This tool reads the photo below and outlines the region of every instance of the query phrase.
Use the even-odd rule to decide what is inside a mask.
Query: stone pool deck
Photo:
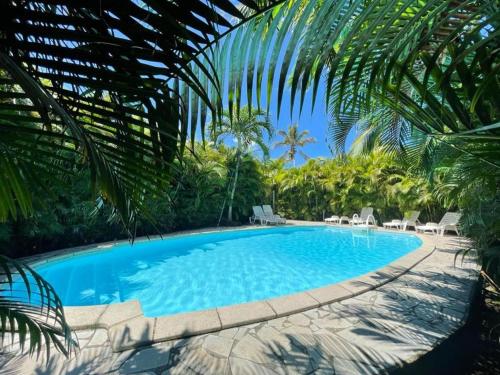
[[[10,354],[6,346],[0,358],[1,371],[23,374],[261,374],[356,374],[384,373],[414,361],[431,350],[463,325],[468,316],[469,302],[474,292],[479,269],[471,258],[455,258],[456,250],[466,245],[457,237],[426,236],[436,247],[408,271],[374,289],[365,289],[361,293],[345,299],[301,312],[264,321],[216,331],[210,333],[166,341],[131,349],[117,343],[130,341],[130,335],[150,338],[155,327],[145,326],[141,332],[132,326],[116,335],[111,328],[82,329],[75,332],[80,342],[80,349],[77,355],[67,360],[55,351],[48,361],[41,355],[38,359]]]

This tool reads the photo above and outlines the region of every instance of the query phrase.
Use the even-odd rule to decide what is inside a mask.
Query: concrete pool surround
[[[64,307],[67,323],[76,330],[103,328],[107,329],[113,351],[118,352],[133,348],[175,339],[214,332],[226,329],[270,320],[302,312],[335,302],[346,300],[381,286],[401,276],[432,254],[435,248],[435,236],[411,233],[423,242],[419,248],[377,270],[342,282],[288,295],[257,301],[209,309],[152,318],[144,316],[140,303],[136,300],[104,305],[78,306]],[[124,241],[85,246],[61,250],[28,259],[30,266],[35,266],[56,260],[60,260],[92,252],[105,251]],[[235,230],[230,228],[211,230],[191,231],[162,236],[166,238],[190,234],[199,234],[222,231]],[[138,239],[139,242],[160,238],[156,236],[148,239]],[[376,229],[378,231],[395,232],[390,230]],[[249,230],[248,226],[236,230]],[[324,226],[316,223],[311,225]]]

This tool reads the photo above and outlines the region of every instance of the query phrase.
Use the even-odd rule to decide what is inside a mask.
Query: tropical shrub
[[[276,198],[275,208],[281,213],[290,218],[310,220],[320,220],[333,214],[351,216],[365,206],[375,207],[375,215],[379,222],[402,217],[406,211],[417,209],[422,211],[420,221],[437,221],[444,210],[432,193],[431,185],[423,178],[406,172],[405,165],[400,164],[394,156],[377,150],[366,155],[354,155],[342,156],[332,159],[311,159],[301,167],[285,169],[277,163],[263,165],[267,184],[273,184]],[[267,188],[268,201],[272,201],[272,189]]]

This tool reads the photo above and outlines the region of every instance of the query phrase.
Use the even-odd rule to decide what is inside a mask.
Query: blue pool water
[[[379,268],[421,246],[421,241],[413,235],[319,226],[315,227],[280,227],[268,229],[243,230],[180,236],[166,239],[140,242],[133,245],[123,244],[101,251],[50,262],[34,268],[52,284],[66,306],[104,304],[136,299],[140,301],[145,315],[151,317],[211,308],[280,296],[339,282]]]

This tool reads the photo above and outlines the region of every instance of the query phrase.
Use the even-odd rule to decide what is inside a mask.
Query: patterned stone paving
[[[81,349],[77,355],[67,360],[55,353],[47,362],[43,354],[38,359],[25,356],[14,356],[15,345],[0,355],[0,372],[11,374],[205,374],[362,374],[383,373],[413,361],[430,350],[464,324],[468,314],[468,307],[478,275],[478,266],[468,257],[462,262],[460,257],[455,265],[457,238],[447,237],[439,240],[438,249],[430,256],[407,273],[385,285],[352,298],[281,318],[198,336],[170,341],[117,353],[112,351],[106,329],[76,331]]]

